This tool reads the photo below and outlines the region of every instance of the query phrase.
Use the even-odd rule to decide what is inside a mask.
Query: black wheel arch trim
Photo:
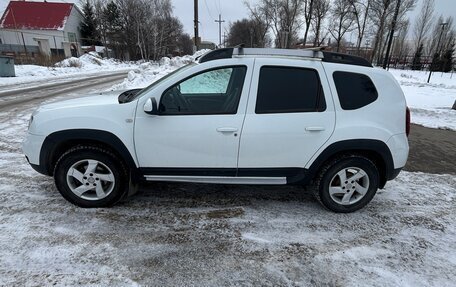
[[[350,152],[359,153],[373,153],[377,155],[384,165],[383,170],[379,170],[381,174],[380,183],[380,188],[383,188],[387,180],[394,179],[401,169],[395,169],[392,155],[390,150],[387,145],[383,141],[371,139],[353,139],[351,140],[344,140],[336,142],[326,147],[312,163],[308,170],[308,180],[310,180],[316,175],[319,170],[329,159],[338,154]]]
[[[46,175],[52,175],[53,171],[52,163],[56,161],[54,153],[60,148],[67,143],[72,143],[80,142],[77,144],[87,144],[83,141],[89,141],[89,143],[98,143],[107,146],[119,155],[124,161],[130,169],[134,178],[138,178],[137,166],[131,154],[123,142],[115,135],[113,133],[101,130],[89,129],[72,129],[70,130],[65,130],[54,132],[46,137],[42,145],[40,153],[40,170],[44,171]]]

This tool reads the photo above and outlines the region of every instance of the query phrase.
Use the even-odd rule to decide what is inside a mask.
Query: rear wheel
[[[65,199],[78,206],[83,207],[104,207],[111,206],[118,202],[126,193],[128,189],[128,178],[126,170],[121,161],[114,155],[108,151],[97,147],[79,146],[71,149],[62,155],[55,166],[54,175],[56,185],[59,191]]]
[[[335,212],[347,213],[355,211],[360,209],[370,202],[374,196],[379,186],[379,173],[375,164],[369,159],[360,155],[344,155],[333,160],[323,167],[316,179],[314,188],[316,197],[323,206]]]

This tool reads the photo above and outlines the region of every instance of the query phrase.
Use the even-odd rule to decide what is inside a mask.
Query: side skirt
[[[283,185],[288,183],[286,177],[237,177],[215,176],[181,176],[151,175],[145,175],[146,181],[156,181],[179,182],[207,183],[220,184],[250,184],[254,185],[258,184],[265,185]]]

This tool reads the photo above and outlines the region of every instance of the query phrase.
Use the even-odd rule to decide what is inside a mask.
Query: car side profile
[[[318,201],[325,207],[335,212],[350,212],[358,210],[371,201],[378,189],[397,176],[406,163],[409,149],[407,138],[410,124],[409,113],[402,90],[390,73],[373,67],[365,60],[358,57],[315,50],[254,49],[238,47],[214,50],[205,54],[195,61],[171,73],[144,89],[80,98],[40,106],[32,115],[23,150],[31,166],[40,173],[54,177],[57,188],[64,198],[81,207],[104,207],[113,205],[123,198],[134,193],[141,180],[233,184],[289,184],[310,185]]]

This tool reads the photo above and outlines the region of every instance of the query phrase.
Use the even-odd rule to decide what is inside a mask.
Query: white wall
[[[18,30],[0,29],[0,36],[3,44],[10,44],[23,45],[25,40],[25,45],[36,46],[39,44],[33,38],[48,39],[51,48],[55,48],[56,45],[58,50],[63,48],[62,43],[64,40],[64,31],[48,30],[26,30],[22,29]],[[53,41],[55,36],[55,42]],[[23,34],[24,40],[22,37]]]
[[[68,33],[75,33],[77,38],[77,42],[81,43],[80,36],[81,38],[80,31],[80,26],[83,19],[83,16],[75,6],[73,6],[69,17],[64,28],[65,36],[65,41],[69,41],[68,37]]]
[[[68,33],[76,33],[77,42],[80,42],[80,37],[79,27],[81,22],[83,18],[82,14],[73,6],[72,10],[63,30],[31,30],[21,29],[17,30],[11,29],[0,29],[0,38],[3,44],[10,44],[23,45],[25,40],[25,45],[38,46],[38,43],[33,38],[48,39],[50,48],[53,49],[63,49],[62,42],[69,42]],[[21,38],[23,34],[24,40]]]

